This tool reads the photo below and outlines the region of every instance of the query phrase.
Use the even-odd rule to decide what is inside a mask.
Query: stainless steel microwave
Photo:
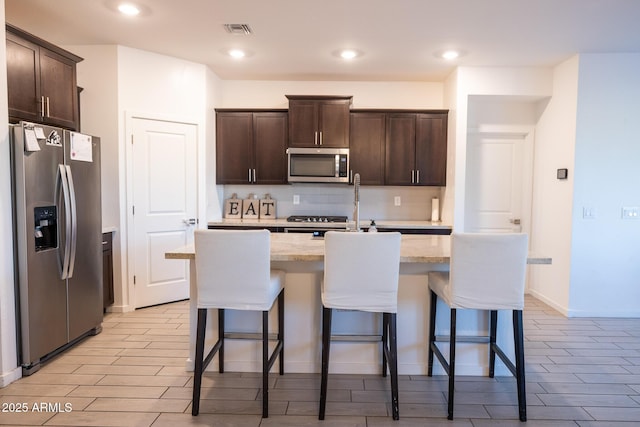
[[[349,183],[349,148],[287,148],[288,160],[288,182],[293,183],[297,182],[330,183]]]

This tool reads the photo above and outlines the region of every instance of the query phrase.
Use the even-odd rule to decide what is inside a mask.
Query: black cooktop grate
[[[287,218],[287,222],[298,222],[321,223],[347,223],[347,216],[340,216],[318,215],[292,215]]]

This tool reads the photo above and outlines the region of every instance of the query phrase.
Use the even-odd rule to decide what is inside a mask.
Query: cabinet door
[[[103,310],[114,303],[114,293],[113,270],[112,238],[112,233],[102,233],[103,263]]]
[[[42,121],[40,106],[39,50],[38,46],[7,32],[6,37],[7,86],[8,96],[8,111],[11,121],[17,121],[21,119],[31,121]]]
[[[216,178],[217,184],[247,184],[250,182],[249,171],[253,164],[253,152],[252,148],[253,138],[252,113],[222,113],[217,113],[216,132]]]
[[[43,48],[40,48],[40,66],[41,94],[44,98],[44,121],[49,124],[58,125],[67,128],[74,129],[78,129],[78,116],[76,74],[76,62]]]
[[[442,186],[446,185],[447,143],[447,114],[418,114],[416,118],[416,168],[419,172],[419,179],[418,184],[425,186]]]
[[[350,138],[349,142],[350,152],[350,167],[352,174],[359,173],[362,185],[384,185],[385,141],[385,127],[386,115],[383,113],[352,113],[350,119]]]
[[[285,184],[287,180],[286,170],[287,166],[286,149],[287,144],[288,122],[288,116],[286,112],[263,112],[265,113],[253,113],[253,129],[255,160],[255,179],[258,184]]]
[[[289,131],[289,136],[288,146],[293,147],[316,147],[319,139],[318,118],[318,102],[311,100],[290,100],[288,113],[289,115],[288,125]]]
[[[416,115],[400,113],[396,114],[391,113],[387,117],[386,141],[385,182],[386,185],[412,185],[414,180],[415,170],[415,133]]]
[[[318,101],[319,127],[318,129],[321,133],[319,143],[322,147],[349,148],[349,125],[350,113],[349,109],[350,103],[348,100],[328,100],[328,101]]]

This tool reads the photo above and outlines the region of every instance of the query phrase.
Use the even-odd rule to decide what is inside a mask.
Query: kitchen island
[[[273,232],[297,232],[301,229],[315,229],[319,228],[344,230],[354,228],[354,221],[340,222],[290,222],[285,218],[263,219],[235,219],[225,218],[208,222],[208,228],[217,229],[265,228]],[[376,220],[376,226],[379,231],[398,231],[404,234],[436,234],[449,235],[452,230],[451,225],[438,221],[416,220]],[[367,230],[371,224],[371,220],[361,220],[360,225],[362,229]]]
[[[286,271],[285,294],[285,372],[311,373],[320,371],[321,327],[321,312],[320,287],[323,272],[324,240],[308,234],[286,233],[271,233],[271,267]],[[401,251],[400,279],[398,295],[398,369],[400,374],[426,375],[429,311],[429,296],[426,277],[428,271],[448,269],[451,237],[439,235],[402,235]],[[339,342],[332,346],[331,372],[373,374],[380,372],[381,346],[368,343]],[[225,348],[225,371],[257,372],[261,371],[261,349],[260,342],[233,340]],[[333,334],[379,335],[381,319],[376,314],[345,311],[338,311],[333,318]],[[486,345],[460,344],[461,350],[457,353],[456,370],[461,375],[485,375],[488,368],[488,352]],[[165,253],[167,259],[190,259],[190,357],[187,361],[187,369],[192,370],[195,347],[196,301],[195,252],[191,245]],[[260,314],[252,312],[227,311],[226,321],[229,330],[255,334],[261,330]],[[487,333],[488,313],[468,310],[459,314],[458,327],[460,334]],[[498,341],[506,351],[512,350],[513,344],[510,316],[499,316]],[[550,264],[551,259],[530,255],[528,264]],[[444,318],[438,321],[438,325],[447,325],[448,310],[442,309],[437,313]],[[217,316],[208,316],[210,323],[208,330],[214,333]],[[496,366],[496,375],[507,375],[506,368]],[[270,324],[275,325],[277,310],[272,310]],[[208,336],[207,347],[213,345],[214,337]],[[209,369],[216,369],[217,362],[211,364]],[[443,373],[438,365],[433,372]]]

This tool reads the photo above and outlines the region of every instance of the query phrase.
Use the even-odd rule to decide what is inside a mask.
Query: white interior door
[[[188,266],[186,261],[166,260],[164,254],[171,249],[193,243],[193,231],[197,222],[197,163],[196,159],[197,129],[196,125],[138,118],[133,118],[132,122],[133,226],[134,239],[130,254],[133,259],[134,295],[136,308],[189,298]]]
[[[465,216],[465,230],[471,232],[522,232],[529,233],[530,227],[532,168],[532,136],[525,134],[520,135],[495,133],[491,134],[471,133],[468,135]]]

